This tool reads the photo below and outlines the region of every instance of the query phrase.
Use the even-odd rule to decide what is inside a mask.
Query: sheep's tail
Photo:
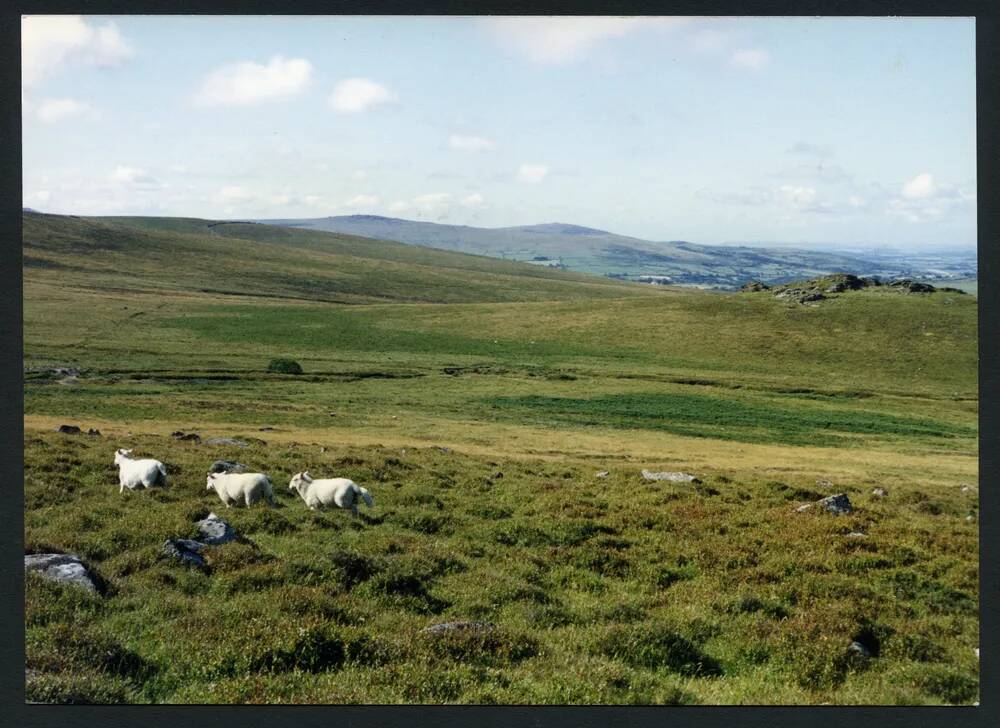
[[[157,464],[158,474],[158,484],[163,487],[167,487],[167,474],[165,466],[162,462]]]
[[[358,492],[368,507],[370,508],[374,506],[374,502],[373,498],[368,490],[360,486],[356,486]]]

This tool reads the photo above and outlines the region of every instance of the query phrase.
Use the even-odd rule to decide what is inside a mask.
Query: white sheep
[[[119,468],[119,474],[120,494],[123,494],[126,487],[132,490],[146,488],[156,485],[167,486],[167,477],[165,465],[160,461],[153,459],[135,459],[131,457],[132,449],[117,449],[114,462]]]
[[[228,508],[241,501],[248,507],[262,498],[266,498],[271,506],[275,505],[271,484],[266,475],[259,473],[209,473],[207,477],[207,489],[215,491]]]
[[[305,471],[294,475],[289,484],[289,489],[297,491],[310,509],[315,510],[319,507],[334,506],[350,509],[354,516],[358,516],[358,502],[359,498],[363,500],[369,508],[374,506],[374,501],[369,491],[347,478],[313,479],[309,473]]]

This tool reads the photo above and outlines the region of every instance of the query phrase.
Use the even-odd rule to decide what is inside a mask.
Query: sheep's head
[[[215,481],[216,473],[209,473],[207,477],[207,483],[206,490],[215,490]]]
[[[124,460],[129,459],[133,449],[118,449],[115,456],[114,460],[115,464],[119,464]]]
[[[289,484],[289,490],[299,490],[303,484],[310,483],[312,479],[307,470],[303,472],[298,473],[293,476]]]

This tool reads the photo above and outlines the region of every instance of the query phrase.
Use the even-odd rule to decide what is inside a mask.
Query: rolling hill
[[[531,262],[544,265],[559,264],[571,270],[628,279],[732,289],[752,280],[780,282],[837,272],[849,272],[862,275],[914,275],[913,271],[897,262],[890,266],[864,257],[785,248],[750,247],[737,245],[711,246],[679,241],[655,242],[574,225],[559,223],[497,228],[484,228],[440,224],[368,215],[351,215],[310,219],[280,219],[259,221],[300,229],[321,230],[401,242],[435,248]]]
[[[249,295],[346,303],[381,302],[490,302],[612,297],[649,294],[648,290],[616,281],[508,261],[311,230],[299,230],[249,223],[231,223],[185,218],[108,217],[88,218],[28,213],[23,214],[24,269],[35,276],[56,275],[63,283],[118,291],[127,288],[158,291],[192,291],[209,294]]]

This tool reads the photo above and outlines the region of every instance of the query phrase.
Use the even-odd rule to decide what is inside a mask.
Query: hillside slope
[[[86,218],[24,213],[24,265],[26,276],[40,280],[53,275],[63,284],[111,290],[181,291],[353,303],[389,301],[408,302],[477,302],[540,301],[650,294],[646,289],[605,279],[470,255],[419,248],[403,244],[314,231],[303,231],[257,224],[236,224],[184,218]]]
[[[264,220],[260,222],[303,229],[322,230],[403,242],[417,245],[525,261],[541,258],[557,261],[570,269],[602,275],[609,274],[632,278],[644,276],[669,276],[670,282],[732,288],[754,279],[781,281],[841,271],[866,274],[887,273],[880,264],[858,257],[784,248],[778,249],[737,246],[710,246],[678,241],[655,242],[579,226],[560,223],[498,228],[484,228],[440,224],[368,215],[352,215],[311,219]]]

